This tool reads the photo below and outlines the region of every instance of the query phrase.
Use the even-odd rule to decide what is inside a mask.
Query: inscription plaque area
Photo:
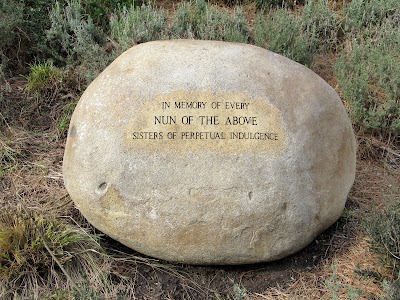
[[[243,93],[219,93],[178,91],[168,94],[159,96],[153,100],[144,101],[143,105],[129,124],[126,133],[126,140],[128,147],[152,151],[156,149],[185,150],[207,149],[217,151],[232,153],[255,149],[259,152],[265,152],[273,154],[282,152],[286,144],[286,137],[281,112],[266,100],[249,97]]]

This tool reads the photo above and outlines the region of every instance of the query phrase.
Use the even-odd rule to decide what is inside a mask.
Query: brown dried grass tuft
[[[63,182],[61,171],[61,167],[63,154],[63,141],[61,141],[52,133],[34,133],[19,128],[9,127],[4,131],[0,133],[0,145],[4,146],[0,152],[0,160],[3,170],[3,175],[0,179],[0,185],[3,191],[0,195],[0,205],[5,206],[13,206],[19,202],[24,202],[30,208],[45,209],[47,206],[49,210],[54,209],[52,202],[57,202],[56,207],[61,205],[59,202],[64,199],[68,198]]]
[[[379,162],[389,171],[395,174],[400,175],[400,136],[394,137],[389,137],[389,139],[385,141],[380,140],[374,137],[368,136],[359,136],[358,139],[359,146],[358,147],[358,156],[363,160],[372,160],[375,162]]]
[[[400,160],[395,158],[399,151],[393,146],[389,147],[380,154],[381,158],[377,160],[377,155],[372,158],[360,159],[357,162],[356,179],[348,198],[348,203],[359,217],[363,217],[366,212],[370,212],[372,210],[381,210],[385,207],[386,203],[391,202],[400,197]]]
[[[351,295],[358,295],[358,299],[379,299],[379,297],[384,296],[382,289],[379,283],[368,276],[362,276],[362,274],[378,274],[381,276],[389,275],[388,270],[379,264],[379,257],[371,251],[367,238],[360,233],[360,236],[355,240],[344,251],[333,254],[333,257],[325,260],[318,269],[310,272],[302,272],[297,274],[297,278],[288,288],[272,288],[267,290],[262,294],[255,294],[253,299],[278,299],[282,300],[295,299],[307,299],[311,300],[320,299],[324,300],[333,299],[352,299]]]

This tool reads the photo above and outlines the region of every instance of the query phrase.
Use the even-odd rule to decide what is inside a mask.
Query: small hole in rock
[[[100,184],[98,188],[100,191],[105,190],[107,186],[107,184],[108,183],[104,182]]]

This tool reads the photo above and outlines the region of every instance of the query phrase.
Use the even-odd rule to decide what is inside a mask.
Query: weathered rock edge
[[[65,185],[78,209],[95,227],[124,244],[142,253],[169,261],[193,264],[244,264],[276,260],[296,252],[308,245],[317,235],[329,227],[340,217],[355,176],[355,140],[351,125],[341,101],[333,89],[315,73],[300,64],[261,48],[249,45],[207,41],[179,40],[150,42],[133,47],[121,55],[95,79],[82,96],[72,116],[64,155],[63,170]],[[158,150],[135,152],[134,148],[126,148],[125,128],[144,104],[158,95],[173,93],[177,91],[223,93],[244,93],[251,99],[263,99],[281,112],[286,133],[286,148],[277,155],[258,153],[256,149],[226,154],[208,150],[184,151],[173,152]]]

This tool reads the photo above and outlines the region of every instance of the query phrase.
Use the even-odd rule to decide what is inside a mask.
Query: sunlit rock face
[[[342,212],[355,175],[355,140],[350,121],[338,96],[328,84],[306,67],[264,49],[249,45],[209,41],[177,40],[151,42],[135,46],[121,55],[92,82],[79,101],[71,120],[65,152],[63,170],[66,187],[77,207],[92,224],[111,237],[132,248],[147,255],[170,261],[194,264],[243,264],[271,261],[287,256],[303,248],[338,219]]]

